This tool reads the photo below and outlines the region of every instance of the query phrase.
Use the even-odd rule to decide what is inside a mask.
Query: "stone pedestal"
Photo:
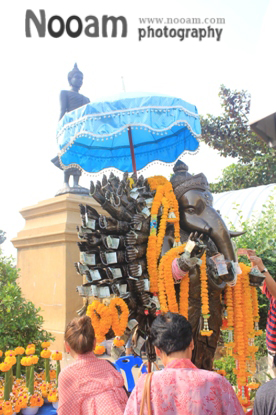
[[[22,289],[24,297],[34,303],[36,307],[40,307],[44,322],[44,329],[51,332],[56,338],[52,348],[63,351],[64,331],[67,324],[71,319],[77,316],[76,311],[82,307],[83,303],[82,299],[76,291],[76,286],[82,284],[82,277],[75,271],[74,262],[79,261],[79,249],[77,245],[78,238],[76,226],[81,224],[79,204],[88,204],[95,207],[100,213],[104,213],[97,203],[90,197],[71,194],[64,194],[48,200],[43,201],[34,206],[24,208],[20,213],[26,221],[24,228],[12,241],[18,252],[18,258],[17,265],[20,270],[19,284]]]

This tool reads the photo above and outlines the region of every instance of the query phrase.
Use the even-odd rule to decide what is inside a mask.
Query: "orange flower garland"
[[[172,273],[172,264],[173,260],[177,257],[179,253],[182,253],[184,249],[182,245],[171,249],[168,251],[166,253],[161,259],[159,267],[159,280],[161,281],[161,285],[164,283],[167,299],[167,305],[170,312],[179,313],[176,297],[173,278]],[[163,311],[160,299],[159,299],[162,311]]]
[[[162,202],[163,210],[161,220],[159,225],[157,238],[156,245],[156,251],[157,261],[160,255],[164,239],[167,225],[168,218],[169,204],[166,198],[164,197],[162,198]]]
[[[148,270],[150,277],[150,289],[153,294],[158,293],[161,310],[165,312],[169,311],[178,312],[188,318],[189,285],[189,278],[185,276],[181,279],[179,304],[177,303],[172,272],[172,263],[184,250],[183,246],[172,248],[161,259],[158,268],[158,263],[163,241],[165,235],[167,223],[174,223],[175,244],[180,244],[180,228],[178,202],[175,197],[171,183],[161,176],[156,176],[148,179],[151,190],[156,190],[151,212],[151,222],[147,253]],[[239,390],[238,398],[245,409],[250,403],[247,381],[255,371],[255,353],[257,349],[254,343],[254,336],[261,334],[258,325],[259,318],[257,293],[255,287],[250,287],[249,276],[250,267],[240,263],[242,273],[238,278],[235,288],[227,285],[225,292],[225,301],[227,309],[227,317],[225,321],[229,336],[227,345],[227,355],[232,355],[235,346],[236,371]],[[202,264],[200,268],[202,314],[204,321],[204,325],[201,335],[209,336],[214,332],[208,328],[209,308],[208,279],[206,265],[206,252],[202,258]],[[157,231],[157,214],[162,205],[163,213]],[[257,387],[255,383],[251,381],[252,388]]]
[[[245,335],[244,336],[245,325],[243,309],[243,294],[242,273],[237,279],[237,281],[233,291],[234,295],[234,319],[235,329],[234,333],[235,337],[235,344],[236,352],[234,356],[236,360],[236,367],[233,371],[237,376],[237,381],[239,389],[238,396],[240,403],[245,407],[248,403],[248,399],[245,395],[246,390],[245,388],[247,381],[246,358]]]
[[[253,358],[254,354],[258,349],[254,344],[254,335],[255,337],[254,328],[253,313],[251,292],[249,278],[250,267],[240,262],[240,267],[242,271],[243,298],[244,309],[245,317],[244,327],[245,341],[245,348],[246,356]]]
[[[129,311],[127,304],[120,298],[113,298],[110,303],[109,305],[109,309],[111,314],[112,322],[112,328],[114,332],[115,336],[119,337],[123,335],[127,326],[128,321]],[[115,346],[120,347],[124,345],[124,341],[120,339],[116,339],[115,337],[114,344]],[[117,309],[120,309],[121,314],[119,317],[119,310]]]
[[[255,333],[255,336],[258,336],[262,334],[262,330],[259,330],[259,319],[260,321],[259,313],[258,296],[256,287],[252,286],[250,287],[251,291],[252,302],[253,312],[253,317]]]
[[[86,314],[91,318],[92,325],[94,329],[97,343],[101,343],[105,340],[105,336],[110,328],[112,323],[112,319],[109,308],[99,301],[95,300],[88,306]],[[104,346],[97,345],[94,351],[96,355],[97,354],[102,354],[105,350]]]
[[[160,205],[161,206],[163,194],[163,190],[160,186],[156,192],[152,205],[151,210],[151,216],[150,235],[148,240],[147,253],[147,259],[148,271],[150,278],[150,291],[155,294],[158,290],[158,278],[157,263],[159,255],[157,255],[156,244],[157,246],[157,216]]]
[[[230,356],[232,356],[233,350],[233,346],[234,348],[235,344],[233,340],[234,320],[233,298],[233,289],[231,286],[227,285],[225,291],[225,299],[227,310],[227,323],[228,337],[228,341],[229,342],[225,343],[226,349],[226,354]]]
[[[213,332],[212,330],[209,330],[208,321],[209,316],[210,318],[209,311],[209,306],[208,285],[208,280],[206,266],[206,253],[205,251],[202,257],[202,264],[200,268],[201,292],[201,297],[202,305],[201,309],[203,318],[204,320],[204,324],[203,329],[199,333],[203,336],[211,336]]]
[[[174,223],[175,233],[175,242],[180,243],[180,235],[179,216],[178,203],[174,194],[172,186],[168,180],[161,176],[155,176],[147,179],[151,189],[156,191],[151,210],[151,216],[150,233],[147,250],[147,257],[148,271],[150,278],[150,291],[155,294],[158,292],[158,262],[162,247],[168,221]],[[163,211],[158,231],[157,230],[157,217],[159,209],[162,204],[163,208]]]

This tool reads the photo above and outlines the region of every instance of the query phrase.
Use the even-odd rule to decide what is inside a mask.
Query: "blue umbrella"
[[[200,124],[198,112],[195,106],[177,98],[162,96],[142,96],[144,97],[127,98],[106,102],[90,103],[75,110],[65,114],[58,124],[57,137],[60,163],[63,168],[77,167],[89,173],[96,173],[107,168],[115,168],[122,171],[134,172],[143,168],[153,161],[158,160],[167,163],[173,162],[177,159],[186,151],[194,152],[199,146],[197,139],[200,135]]]

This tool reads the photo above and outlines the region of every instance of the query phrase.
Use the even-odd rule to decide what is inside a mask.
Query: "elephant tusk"
[[[246,231],[233,231],[229,230],[230,237],[232,238],[240,236],[246,233]]]

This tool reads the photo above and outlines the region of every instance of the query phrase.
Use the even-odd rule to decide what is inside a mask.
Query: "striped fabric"
[[[266,295],[270,302],[270,308],[268,314],[267,322],[266,327],[266,341],[267,347],[269,351],[276,352],[276,298],[273,297],[268,290],[265,282],[263,286],[262,292]]]

